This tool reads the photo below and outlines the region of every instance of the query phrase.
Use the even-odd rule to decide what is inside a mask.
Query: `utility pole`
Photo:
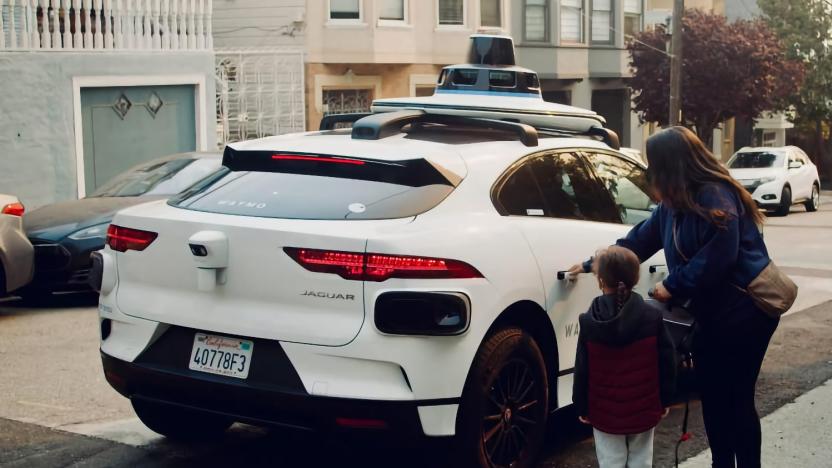
[[[679,125],[681,120],[681,90],[682,56],[683,52],[682,41],[682,19],[684,12],[684,0],[674,0],[674,6],[672,15],[671,57],[669,111],[669,125]]]

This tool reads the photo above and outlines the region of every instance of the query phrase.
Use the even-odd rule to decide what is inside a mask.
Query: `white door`
[[[787,175],[787,180],[791,188],[792,196],[792,201],[797,200],[808,196],[808,192],[804,186],[805,182],[804,183],[806,169],[796,152],[792,150],[788,150]]]
[[[592,172],[582,155],[576,152],[539,153],[531,156],[508,176],[498,190],[497,200],[511,216],[511,220],[524,234],[537,259],[546,295],[546,308],[556,333],[559,355],[558,407],[571,403],[572,373],[579,329],[578,315],[588,310],[593,298],[600,294],[595,278],[584,274],[574,282],[558,278],[558,272],[588,258],[598,249],[610,245],[628,232],[629,227],[621,223],[621,218],[612,198]],[[651,284],[651,278],[639,285],[644,292]],[[648,269],[644,268],[644,276],[649,276]]]

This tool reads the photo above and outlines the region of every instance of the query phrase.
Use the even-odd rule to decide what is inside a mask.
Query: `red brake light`
[[[5,205],[2,210],[2,214],[14,216],[23,216],[24,212],[25,212],[25,208],[23,204],[19,202],[9,204]]]
[[[358,253],[285,247],[284,251],[299,264],[309,271],[325,273],[333,273],[350,280],[359,280],[380,282],[392,278],[435,279],[445,279],[482,278],[482,274],[472,266],[460,261],[447,259],[368,253]]]
[[[354,159],[322,156],[312,156],[289,154],[272,154],[272,160],[281,160],[304,161],[320,162],[355,165],[364,165],[365,161]]]
[[[128,250],[132,250],[141,251],[145,249],[157,238],[158,234],[153,232],[123,227],[112,224],[108,228],[106,242],[110,248],[119,252],[124,252]]]

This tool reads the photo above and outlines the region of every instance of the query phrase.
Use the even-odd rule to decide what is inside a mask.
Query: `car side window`
[[[530,164],[544,197],[547,207],[547,216],[568,219],[608,222],[619,222],[613,202],[603,192],[593,178],[581,156],[574,153],[554,153],[533,159]]]
[[[497,200],[504,210],[506,214],[510,215],[525,216],[545,216],[545,207],[541,193],[530,167],[529,163],[525,163],[509,176],[499,189]]]
[[[615,202],[621,221],[625,224],[634,225],[649,217],[656,204],[651,196],[646,171],[635,164],[620,157],[603,153],[589,153],[588,157],[597,175]]]

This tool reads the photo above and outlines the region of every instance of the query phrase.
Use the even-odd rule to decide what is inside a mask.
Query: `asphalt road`
[[[128,402],[109,388],[102,376],[98,354],[97,317],[89,296],[58,296],[44,306],[32,307],[17,301],[0,302],[0,466],[262,466],[435,466],[423,451],[390,446],[383,441],[345,440],[237,425],[220,442],[188,446],[171,443],[145,429],[135,418]],[[802,289],[795,310],[785,317],[775,336],[764,365],[758,391],[758,403],[762,414],[768,414],[832,378],[832,235],[832,197],[827,195],[820,213],[805,213],[797,206],[788,218],[771,218],[766,228],[766,240],[774,259],[796,279]],[[542,467],[596,467],[591,436],[567,411],[553,422]],[[672,466],[673,449],[678,433],[682,407],[677,407],[658,429],[656,443],[656,467]],[[693,402],[691,425],[694,438],[682,446],[682,459],[692,456],[707,448],[697,402]],[[800,437],[800,433],[783,436],[783,444]],[[804,427],[796,429],[811,432],[818,428]]]

